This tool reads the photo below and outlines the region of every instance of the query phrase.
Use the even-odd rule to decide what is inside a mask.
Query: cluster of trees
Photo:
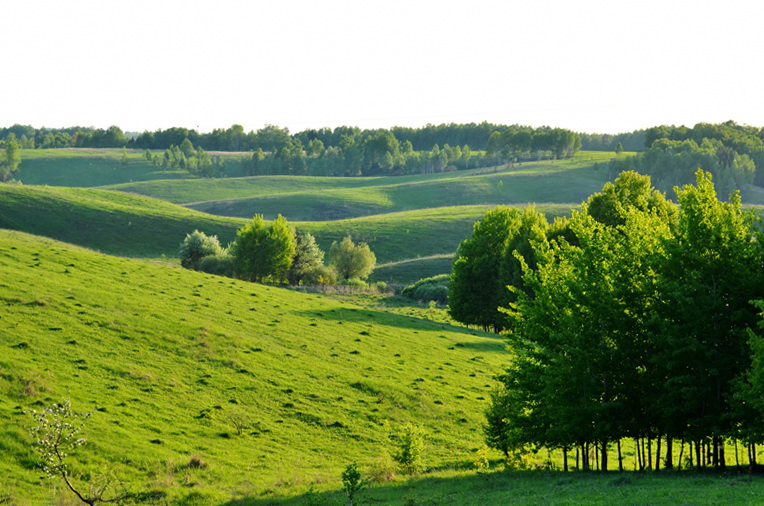
[[[739,124],[729,121],[721,124],[698,123],[693,128],[669,126],[659,126],[644,130],[644,152],[632,157],[613,161],[609,165],[610,174],[617,174],[625,170],[634,170],[651,176],[655,185],[664,192],[675,186],[693,182],[694,172],[698,167],[712,173],[719,193],[726,197],[735,190],[747,191],[753,184],[764,185],[764,129]]]
[[[764,246],[754,215],[742,211],[739,196],[728,202],[718,201],[711,174],[698,170],[695,184],[676,189],[678,207],[651,186],[649,177],[628,171],[589,199],[570,219],[548,224],[528,210],[525,229],[516,214],[500,208],[488,214],[461,248],[452,277],[450,299],[461,321],[505,328],[513,356],[487,411],[486,443],[509,454],[529,446],[581,450],[583,468],[593,467],[587,456],[594,450],[600,469],[608,469],[608,448],[619,450],[618,466],[622,469],[621,440],[634,439],[639,467],[674,467],[674,445],[680,443],[680,455],[689,442],[689,464],[725,466],[725,440],[749,444],[749,455],[755,455],[755,444],[764,441],[764,340],[754,333],[763,303],[750,303],[764,297]],[[488,271],[501,280],[498,296],[473,306],[475,313],[465,318],[458,308],[461,296],[468,302],[481,295],[463,278],[470,272],[477,276],[472,282],[486,285]],[[491,250],[501,260],[490,265]],[[665,458],[661,453],[661,442],[665,442]]]
[[[182,144],[186,141],[204,150],[229,151],[252,151],[252,157],[244,163],[244,171],[250,175],[281,174],[338,175],[428,173],[479,167],[529,159],[556,158],[571,156],[581,147],[579,135],[569,130],[548,127],[534,128],[515,125],[496,125],[484,122],[480,124],[428,125],[420,129],[400,127],[368,130],[344,126],[335,128],[311,129],[292,135],[288,129],[271,125],[247,133],[240,124],[226,129],[216,129],[209,133],[200,133],[193,129],[173,128],[129,136],[115,125],[107,129],[79,128],[52,130],[13,125],[6,133],[21,131],[23,148],[72,146],[77,147],[122,147],[150,150],[166,150],[164,163],[181,169],[185,163],[177,154],[177,148],[184,152]],[[215,167],[205,174],[214,175]]]
[[[656,187],[666,192],[673,187],[691,183],[694,177],[694,171],[699,168],[712,174],[720,194],[727,197],[737,190],[745,192],[753,185],[756,173],[756,166],[751,158],[746,154],[739,154],[733,149],[723,144],[720,140],[704,138],[699,145],[692,139],[682,141],[663,138],[657,140],[643,152],[635,156],[609,161],[609,169],[613,175],[628,169],[650,175]]]
[[[186,137],[178,146],[172,145],[165,150],[162,157],[148,150],[144,152],[145,159],[158,167],[160,166],[166,169],[174,168],[186,170],[192,174],[204,177],[218,177],[225,174],[225,164],[220,156],[211,156],[200,146],[195,149],[192,142]]]
[[[622,150],[629,151],[641,151],[645,148],[646,130],[640,129],[628,133],[610,134],[594,134],[580,133],[581,143],[581,149],[589,151],[615,151],[620,143]]]
[[[306,284],[310,285],[344,283],[356,284],[365,279],[372,273],[376,263],[376,257],[366,243],[355,244],[349,236],[338,243],[334,241],[331,246],[328,266],[324,264],[324,254],[311,234],[292,228],[281,214],[268,225],[261,215],[256,215],[253,220],[238,231],[236,239],[226,247],[222,246],[216,236],[209,236],[197,230],[187,235],[179,248],[182,267],[219,275],[223,275],[260,283],[266,282],[278,284],[287,283],[294,285]]]
[[[0,182],[6,182],[11,181],[21,162],[21,157],[20,153],[21,145],[16,139],[15,134],[11,133],[7,137],[5,142],[4,155],[3,159],[0,159]]]

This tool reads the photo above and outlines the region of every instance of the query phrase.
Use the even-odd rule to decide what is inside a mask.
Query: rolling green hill
[[[59,149],[26,149],[21,152],[22,162],[16,178],[25,184],[34,185],[48,185],[78,187],[87,187],[163,179],[180,179],[193,177],[187,172],[175,169],[165,170],[146,162],[143,150],[128,150],[128,162],[125,166],[121,164],[122,153],[121,149],[69,148]],[[239,153],[216,153],[222,157],[230,174],[240,175],[240,161],[244,155]]]
[[[593,164],[611,158],[609,153],[583,153],[570,160],[529,162],[510,168],[494,168],[427,175],[369,178],[320,178],[281,176],[270,176],[215,180],[153,181],[112,186],[108,188],[147,195],[181,204],[208,213],[228,216],[249,217],[259,212],[269,219],[281,214],[292,220],[335,220],[377,214],[446,206],[516,204],[532,202],[579,203],[591,193],[600,189],[607,175],[593,171]]]
[[[210,215],[155,199],[119,192],[96,189],[0,185],[0,227],[36,234],[122,256],[143,257],[176,256],[179,245],[187,233],[197,229],[219,236],[223,244],[233,240],[236,232],[248,220]],[[462,207],[426,209],[329,222],[291,222],[295,227],[314,233],[321,248],[327,251],[332,242],[350,234],[354,239],[367,242],[375,253],[380,264],[432,255],[453,253],[460,242],[471,233],[473,223],[481,218],[490,206],[460,206]],[[538,206],[551,217],[566,214],[573,204]]]
[[[427,465],[442,469],[471,459],[473,450],[481,444],[481,414],[496,373],[507,358],[500,338],[445,325],[345,304],[329,299],[140,261],[111,257],[54,241],[0,229],[0,349],[0,417],[5,421],[0,429],[1,470],[0,501],[58,502],[69,493],[40,479],[26,428],[32,421],[23,410],[70,397],[75,409],[93,413],[85,431],[90,443],[72,455],[75,480],[93,482],[101,472],[112,471],[136,490],[166,493],[168,499],[200,503],[297,493],[310,487],[338,488],[341,469],[356,460],[367,473],[387,474],[390,466],[384,457],[392,447],[388,436],[406,422],[422,424],[428,432]],[[207,467],[188,467],[192,454],[198,456]],[[233,420],[244,420],[246,427],[239,436]]]

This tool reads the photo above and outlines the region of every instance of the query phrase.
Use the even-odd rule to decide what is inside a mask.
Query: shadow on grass
[[[498,343],[503,341],[502,335],[483,332],[463,327],[416,317],[368,309],[337,309],[335,310],[315,310],[297,311],[293,313],[301,316],[339,323],[351,323],[372,324],[421,331],[419,330],[433,331],[442,330],[486,338],[495,339]],[[472,343],[460,343],[466,347]]]
[[[359,493],[360,504],[411,504],[424,505],[447,504],[472,505],[499,504],[750,504],[764,492],[764,478],[760,475],[751,477],[744,473],[733,472],[623,472],[613,471],[605,473],[592,472],[530,471],[492,471],[484,473],[460,471],[453,476],[432,476],[424,475],[404,481],[394,481],[373,485]],[[319,492],[311,491],[289,498],[274,497],[267,490],[262,497],[252,497],[226,503],[231,506],[256,505],[287,505],[308,504],[323,505],[348,504],[347,495],[341,490]]]

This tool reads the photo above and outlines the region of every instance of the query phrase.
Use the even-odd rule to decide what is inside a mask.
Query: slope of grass
[[[225,218],[200,213],[158,200],[118,192],[90,189],[9,185],[0,185],[0,227],[41,235],[122,256],[157,257],[163,254],[173,256],[177,254],[178,246],[188,232],[199,229],[227,240],[233,240],[237,229],[245,223],[243,219]]]
[[[378,265],[370,278],[372,281],[383,281],[400,285],[407,285],[412,284],[422,278],[431,277],[440,274],[450,273],[453,265],[454,258],[453,254],[441,254],[427,257],[409,259],[393,262]]]
[[[340,471],[352,460],[383,475],[390,467],[385,458],[392,446],[388,436],[406,422],[422,424],[428,433],[427,466],[448,467],[470,459],[471,453],[481,442],[481,413],[495,374],[507,358],[501,338],[442,324],[355,306],[326,298],[227,279],[141,261],[110,257],[38,237],[2,229],[0,235],[0,350],[0,404],[1,500],[36,503],[61,500],[68,492],[51,490],[52,483],[40,479],[26,428],[32,421],[23,411],[69,397],[75,409],[93,413],[85,430],[90,443],[73,454],[73,475],[78,482],[93,482],[101,472],[112,471],[135,489],[164,492],[168,499],[218,503],[230,499],[300,493],[312,484],[319,488],[338,488]],[[207,468],[188,467],[191,455],[200,455]],[[231,418],[243,419],[246,427],[239,436]]]
[[[223,243],[234,240],[236,231],[248,220],[208,215],[159,200],[119,192],[96,189],[0,185],[0,227],[41,235],[121,256],[147,257],[176,256],[179,245],[187,233],[197,229],[218,236]],[[489,206],[464,206],[451,208],[428,209],[330,222],[291,222],[295,227],[314,233],[321,248],[327,252],[332,242],[350,234],[354,239],[367,242],[375,253],[379,263],[383,263],[438,254],[451,254],[462,240],[471,233],[474,222],[482,218]],[[551,217],[568,213],[572,205],[538,206]]]
[[[592,193],[601,189],[603,181],[582,173],[586,169],[574,169],[558,172],[514,171],[470,177],[459,177],[409,183],[399,183],[358,188],[327,189],[319,191],[307,191],[252,198],[195,203],[186,206],[209,214],[245,217],[259,213],[270,219],[280,214],[292,220],[333,220],[384,213],[449,206],[512,204],[522,204],[532,202],[569,202],[580,203]]]
[[[530,162],[512,167],[496,167],[472,169],[462,171],[419,175],[367,177],[321,177],[299,176],[261,176],[219,179],[200,179],[177,181],[148,181],[113,185],[108,188],[150,196],[180,204],[186,204],[269,196],[277,194],[292,194],[298,192],[312,192],[329,189],[373,187],[457,179],[502,173],[537,173],[552,172],[590,167],[594,162],[603,162],[612,158],[612,154],[597,152],[581,152],[571,160]]]
[[[38,185],[42,184],[58,186],[89,187],[153,180],[184,179],[192,177],[188,172],[176,169],[166,170],[147,162],[144,156],[145,150],[128,150],[128,164],[121,165],[122,149],[68,148],[60,149],[26,149],[21,152],[22,162],[16,178],[26,184]],[[239,175],[241,160],[244,155],[237,153],[220,153],[226,163],[229,173]]]

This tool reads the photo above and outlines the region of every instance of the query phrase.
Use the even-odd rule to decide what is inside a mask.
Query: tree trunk
[[[608,443],[606,439],[601,442],[601,471],[606,472],[608,471]]]
[[[723,471],[726,467],[726,462],[725,445],[725,441],[723,437],[720,438],[719,453],[720,466]]]
[[[667,470],[673,469],[673,441],[672,437],[667,435],[666,438],[666,451],[665,466]]]
[[[623,462],[621,450],[621,446],[620,439],[618,439],[617,443],[618,457],[619,467],[619,471],[623,472]]]
[[[677,469],[681,471],[682,465],[682,459],[684,448],[684,438],[682,438],[680,450],[680,453],[678,459],[677,465]],[[691,456],[691,451],[690,454]]]
[[[657,439],[657,443],[655,463],[655,471],[659,471],[660,467],[660,461],[661,443],[661,439],[660,434]]]
[[[579,447],[580,446],[576,445],[576,470],[580,470],[579,461]]]
[[[736,468],[740,469],[739,468],[739,460],[738,447],[738,443],[737,439],[734,440],[735,448],[735,454]]]
[[[563,452],[563,456],[564,472],[568,472],[568,463],[567,446],[563,446],[562,450]]]
[[[646,463],[648,469],[652,469],[652,437],[648,435],[647,442],[647,459]]]
[[[700,450],[701,441],[699,440],[695,442],[696,460],[697,464],[696,465],[699,470],[702,467],[701,464],[701,448]]]

